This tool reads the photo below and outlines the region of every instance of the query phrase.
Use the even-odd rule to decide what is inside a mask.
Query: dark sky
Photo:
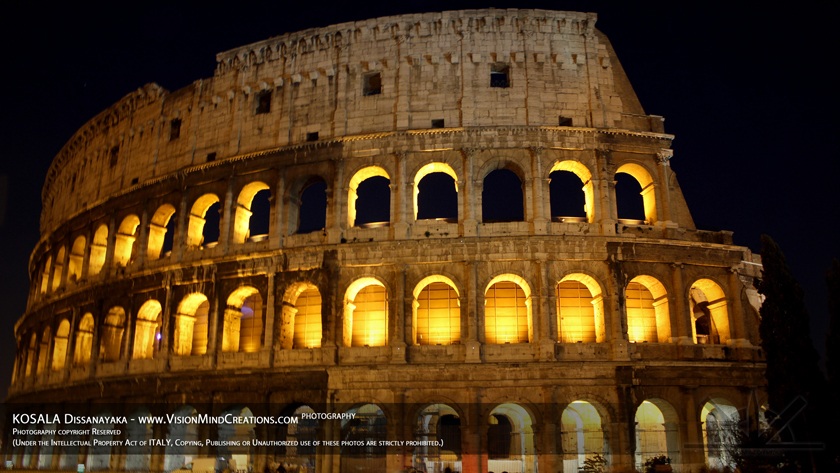
[[[4,4],[0,16],[3,53],[0,80],[4,96],[0,105],[0,275],[0,398],[5,398],[14,353],[13,326],[25,309],[28,280],[28,258],[39,237],[40,191],[49,163],[70,136],[90,118],[144,83],[155,82],[172,91],[213,74],[216,53],[283,33],[359,19],[403,13],[489,7],[592,11],[599,14],[598,28],[609,37],[647,113],[665,116],[666,132],[676,135],[672,164],[699,229],[735,231],[735,242],[758,251],[759,236],[765,232],[777,240],[806,293],[815,344],[823,350],[827,293],[823,278],[832,258],[840,258],[840,164],[838,78],[836,72],[839,10],[829,2],[800,1],[778,9],[709,2],[492,1],[482,2],[447,1],[275,2],[268,3],[242,2],[221,9],[205,3],[110,2],[99,6],[67,1],[54,4],[13,0]]]

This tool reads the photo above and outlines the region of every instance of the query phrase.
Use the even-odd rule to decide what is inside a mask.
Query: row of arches
[[[273,199],[270,185],[260,180],[243,185],[234,197],[230,209],[223,206],[225,196],[210,192],[200,195],[183,207],[185,215],[179,215],[180,202],[164,202],[151,212],[146,224],[134,212],[121,216],[111,226],[106,223],[97,224],[90,234],[79,234],[72,238],[72,244],[61,245],[40,257],[39,270],[34,279],[37,296],[56,291],[63,285],[76,284],[82,279],[98,276],[106,266],[106,261],[115,268],[125,268],[138,259],[150,261],[167,257],[177,245],[182,245],[186,251],[212,248],[223,239],[235,244],[267,240],[272,226]],[[469,183],[446,162],[432,162],[420,167],[411,181],[414,219],[456,222],[464,218],[459,209],[464,208],[460,190]],[[551,218],[556,221],[575,222],[595,222],[595,190],[592,172],[580,161],[556,161],[547,174]],[[386,226],[393,220],[391,176],[384,166],[372,165],[357,170],[346,183],[346,221],[340,225],[350,227],[369,227]],[[497,163],[497,168],[487,170],[476,190],[481,197],[481,222],[524,221],[527,209],[524,191],[528,179],[521,167],[512,161]],[[288,224],[281,234],[304,234],[327,229],[328,201],[335,192],[322,177],[315,175],[306,178],[288,191]],[[615,174],[618,210],[618,217],[635,223],[656,221],[653,177],[641,164],[628,163],[618,167]]]
[[[211,338],[221,337],[216,345],[221,352],[256,352],[269,345],[282,349],[317,349],[327,341],[343,347],[378,347],[388,345],[391,312],[389,305],[394,298],[382,280],[368,275],[349,283],[342,300],[341,326],[337,340],[327,340],[324,328],[336,320],[317,285],[310,282],[295,283],[286,289],[279,307],[280,322],[274,334],[267,334],[268,313],[264,293],[250,285],[240,286],[226,296],[216,315],[206,294],[198,291],[186,294],[172,309],[170,323],[164,324],[164,307],[160,300],[151,298],[142,303],[130,319],[122,306],[111,306],[97,325],[91,312],[84,313],[72,330],[69,317],[59,318],[57,326],[30,331],[20,341],[18,374],[26,377],[64,369],[69,359],[73,366],[86,366],[97,352],[100,362],[153,358],[165,345],[174,356],[199,356],[208,353]],[[459,344],[465,338],[468,321],[460,308],[467,302],[457,284],[446,275],[436,274],[421,279],[412,291],[410,320],[406,321],[408,343],[421,346]],[[483,294],[484,309],[480,319],[481,341],[487,344],[516,344],[533,342],[535,324],[531,285],[521,276],[507,273],[495,276],[486,284]],[[589,274],[573,273],[562,277],[554,287],[555,340],[561,343],[602,343],[610,338],[605,315],[603,286]],[[668,343],[672,337],[672,315],[665,286],[653,276],[641,275],[630,280],[624,289],[626,334],[630,342]],[[700,344],[726,344],[730,338],[728,303],[722,288],[711,279],[703,278],[695,281],[688,291],[693,342]],[[98,350],[94,350],[94,334],[98,337]]]
[[[91,471],[114,470],[153,471],[152,447],[135,445],[120,451],[107,445],[112,440],[147,441],[156,437],[182,440],[165,446],[162,460],[155,461],[167,472],[188,466],[197,458],[213,456],[226,462],[215,466],[238,471],[283,465],[288,471],[326,471],[323,453],[338,459],[340,472],[388,472],[386,454],[401,451],[385,445],[385,441],[407,436],[416,443],[407,449],[402,462],[419,471],[462,471],[466,457],[477,454],[475,445],[480,445],[485,466],[481,471],[535,472],[541,470],[539,449],[546,441],[539,435],[559,434],[558,449],[561,460],[556,466],[563,473],[577,473],[587,459],[603,457],[614,466],[618,466],[611,457],[622,450],[617,443],[621,428],[614,410],[592,399],[582,398],[565,404],[557,419],[547,418],[528,404],[505,402],[483,408],[478,428],[470,425],[469,416],[458,403],[442,402],[418,406],[405,420],[397,418],[390,405],[358,404],[347,409],[331,430],[323,422],[306,415],[326,411],[321,405],[289,404],[276,418],[295,419],[278,425],[261,425],[252,420],[262,411],[248,406],[233,406],[223,410],[214,418],[226,420],[211,427],[199,420],[200,408],[184,405],[167,414],[179,421],[160,425],[151,422],[152,412],[147,406],[134,407],[128,417],[132,420],[122,429],[112,424],[96,425],[100,431],[125,433],[117,436],[108,433],[95,436],[100,443],[82,454],[80,447],[27,449],[20,451],[13,461],[17,466],[62,469],[73,468],[81,461]],[[633,417],[632,461],[638,470],[648,458],[668,455],[676,465],[682,462],[680,414],[667,400],[648,397],[636,405]],[[706,464],[710,468],[734,468],[733,450],[741,416],[729,399],[718,397],[703,402],[698,419],[684,419],[700,427]],[[249,444],[254,440],[287,442],[282,446],[260,447]],[[222,442],[217,448],[194,445],[211,437]],[[546,429],[545,424],[555,424],[558,429]],[[330,447],[324,440],[338,441]],[[48,432],[45,439],[44,445],[50,445]],[[101,416],[110,416],[112,412],[99,412]],[[76,435],[70,440],[85,440]]]

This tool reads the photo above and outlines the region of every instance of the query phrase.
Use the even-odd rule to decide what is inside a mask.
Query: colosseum
[[[734,424],[755,420],[764,396],[764,361],[758,346],[758,296],[752,284],[761,263],[747,248],[733,245],[731,232],[697,230],[670,164],[673,136],[664,132],[663,117],[645,114],[608,39],[596,27],[593,13],[490,9],[392,16],[290,33],[217,54],[215,74],[172,92],[152,83],[132,92],[82,126],[55,157],[44,182],[40,240],[31,254],[28,308],[14,327],[17,350],[3,441],[5,466],[18,469],[169,472],[189,467],[197,471],[403,472],[571,472],[602,461],[610,471],[634,471],[653,457],[668,456],[674,471],[693,472],[732,464],[727,441]]]

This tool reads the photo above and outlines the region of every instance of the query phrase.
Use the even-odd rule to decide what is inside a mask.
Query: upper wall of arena
[[[46,236],[68,219],[134,187],[152,184],[157,180],[211,159],[222,160],[260,151],[270,151],[310,141],[329,142],[359,135],[432,128],[507,127],[559,127],[618,129],[643,134],[661,134],[662,118],[645,115],[607,38],[595,28],[596,14],[537,10],[489,9],[395,16],[347,23],[287,34],[217,54],[216,74],[173,92],[151,83],[129,94],[82,126],[61,150],[49,169],[42,195],[41,233]]]

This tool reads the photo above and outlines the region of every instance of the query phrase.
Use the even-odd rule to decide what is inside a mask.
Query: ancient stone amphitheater
[[[663,132],[663,118],[645,114],[607,38],[595,28],[595,14],[530,10],[472,10],[387,17],[291,33],[220,53],[214,75],[171,93],[153,83],[129,94],[82,126],[54,159],[44,183],[41,237],[31,256],[28,307],[14,329],[18,346],[3,453],[14,467],[63,470],[171,471],[190,464],[257,472],[284,462],[288,471],[347,472],[355,471],[574,472],[587,460],[604,458],[614,471],[632,470],[653,456],[668,455],[676,472],[730,464],[725,442],[732,425],[759,413],[764,382],[757,332],[756,258],[745,247],[733,246],[730,233],[697,230],[670,165],[672,136]],[[10,421],[13,413],[59,412],[23,426]],[[109,418],[66,424],[64,412]],[[182,423],[146,417],[177,414]],[[30,429],[15,436],[10,427]]]

